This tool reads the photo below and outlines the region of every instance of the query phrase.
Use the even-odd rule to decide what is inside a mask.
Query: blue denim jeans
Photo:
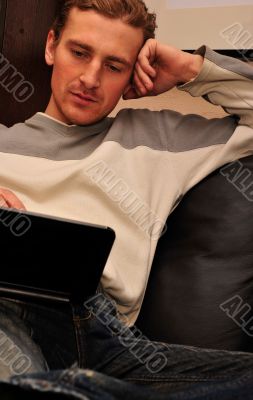
[[[173,399],[177,400],[206,399],[227,400],[240,399],[253,399],[253,355],[248,353],[211,350],[149,341],[135,328],[128,328],[117,311],[115,305],[101,294],[89,300],[83,305],[52,305],[0,299],[0,382],[0,400],[16,398],[25,391],[26,399],[54,399],[63,398],[92,400],[103,399],[147,399]]]

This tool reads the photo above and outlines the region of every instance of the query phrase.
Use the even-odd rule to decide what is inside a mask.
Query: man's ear
[[[54,64],[54,55],[56,46],[55,41],[55,35],[53,30],[50,30],[48,34],[47,39],[45,51],[45,58],[47,65],[51,66],[52,65]]]

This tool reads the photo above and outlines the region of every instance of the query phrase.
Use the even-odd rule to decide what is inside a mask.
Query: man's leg
[[[13,376],[10,381],[12,390],[16,384],[17,392],[21,394],[23,390],[33,392],[35,400],[56,399],[61,392],[63,398],[98,400],[99,399],[115,400],[121,398],[132,400],[164,399],[169,400],[228,400],[251,400],[253,389],[252,371],[253,359],[252,354],[211,351],[181,346],[171,346],[159,343],[153,343],[156,351],[145,338],[134,338],[122,323],[116,318],[117,314],[116,310],[111,303],[104,304],[104,298],[98,298],[88,301],[89,309],[82,307],[74,307],[74,321],[81,365],[103,372],[99,373],[89,370],[79,370],[75,368],[71,368],[66,371],[54,371],[29,375]],[[155,355],[164,354],[167,361],[167,365],[162,365]],[[0,385],[0,393],[7,388]]]
[[[52,367],[64,368],[73,361],[77,361],[78,357],[76,350],[72,317],[69,306],[63,306],[55,307],[43,304],[36,304],[28,302],[5,299],[0,299],[0,324],[1,328],[0,335],[0,362],[2,357],[4,365],[0,365],[0,400],[16,400],[23,397],[33,400],[58,400],[60,394],[62,399],[67,398],[90,400],[116,400],[120,394],[125,400],[128,398],[133,400],[133,394],[136,400],[146,400],[154,398],[149,391],[146,395],[135,386],[110,377],[74,367],[64,370],[55,371],[47,366],[47,362],[42,354],[41,349]],[[29,369],[20,363],[24,359],[29,362]],[[19,356],[19,362],[15,364],[15,359],[16,352]],[[78,349],[81,357],[80,347]],[[2,336],[6,341],[1,340]],[[5,374],[5,367],[8,367]]]
[[[34,342],[31,337],[31,332],[27,326],[24,323],[22,319],[22,309],[17,302],[12,302],[10,303],[0,299],[0,381],[7,380],[12,376],[17,376],[28,373],[46,371],[48,367],[39,347]]]
[[[34,352],[36,350],[45,361],[48,369],[65,369],[77,362],[76,340],[73,323],[71,308],[69,304],[53,303],[33,301],[24,301],[4,299],[0,299],[0,313],[1,311],[0,328],[2,325],[2,321],[7,321],[12,320],[12,329],[16,335],[13,338],[14,343],[17,344],[17,340],[24,346]],[[19,338],[18,331],[22,332],[23,336]],[[45,370],[45,368],[38,370],[40,371]],[[1,335],[0,337],[0,345],[1,343]],[[20,330],[20,325],[23,328]]]
[[[80,349],[83,350],[83,359],[81,367],[89,368],[107,375],[135,384],[144,385],[157,390],[161,393],[172,393],[179,390],[192,390],[199,385],[203,385],[207,387],[212,387],[232,382],[237,382],[237,391],[241,387],[242,383],[253,370],[253,354],[249,353],[210,350],[184,346],[153,342],[142,336],[138,330],[128,328],[119,320],[119,316],[113,304],[101,294],[88,301],[85,306],[74,310],[77,334]],[[253,391],[253,382],[250,387]]]

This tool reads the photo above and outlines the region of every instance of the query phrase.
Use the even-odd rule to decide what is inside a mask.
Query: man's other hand
[[[146,41],[139,54],[133,74],[133,80],[132,85],[129,85],[125,91],[123,97],[124,100],[133,99],[148,96],[155,96],[165,92],[171,89],[180,83],[185,83],[195,78],[199,73],[202,67],[204,60],[202,56],[185,52],[174,47],[162,44],[153,38]]]
[[[9,190],[1,188],[0,189],[0,207],[12,208],[22,210],[26,210],[25,206],[24,205],[18,198],[14,193]]]

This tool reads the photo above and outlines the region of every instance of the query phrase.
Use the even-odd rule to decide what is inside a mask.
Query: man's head
[[[155,14],[150,14],[142,0],[64,0],[61,4],[57,17],[48,35],[46,50],[46,61],[48,65],[53,65],[52,82],[52,95],[46,111],[49,115],[69,124],[88,125],[100,120],[109,114],[116,106],[120,98],[129,86],[137,57],[140,50],[147,39],[154,37],[154,32],[156,27]],[[84,101],[79,96],[89,96],[93,101]]]

